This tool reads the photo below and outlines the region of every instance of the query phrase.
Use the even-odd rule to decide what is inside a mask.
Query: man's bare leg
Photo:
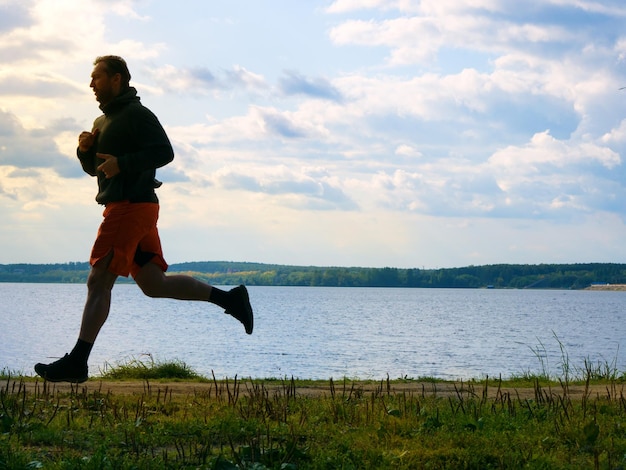
[[[247,334],[251,334],[253,329],[253,313],[245,286],[239,286],[227,292],[210,285],[187,275],[166,275],[158,265],[148,261],[134,277],[137,284],[147,296],[157,298],[169,298],[183,300],[189,300],[208,301],[224,308],[226,313],[238,319],[244,326]]]
[[[96,338],[109,313],[111,300],[111,292],[117,276],[107,270],[113,256],[112,252],[94,265],[91,269],[87,280],[88,292],[81,324],[79,338],[73,350],[60,359],[50,364],[43,364],[39,363],[35,365],[35,371],[44,379],[55,382],[65,381],[70,382],[84,382],[88,377],[88,370],[87,361]]]
[[[80,331],[79,338],[85,342],[93,344],[101,328],[104,324],[109,314],[111,302],[111,294],[117,275],[107,270],[113,256],[113,251],[109,255],[96,263],[91,269],[87,281],[88,292],[83,314]]]
[[[140,269],[135,278],[136,283],[147,296],[155,298],[169,298],[181,300],[188,300],[209,301],[213,287],[190,276],[182,275],[172,275],[166,276],[159,266],[153,263],[149,262]]]

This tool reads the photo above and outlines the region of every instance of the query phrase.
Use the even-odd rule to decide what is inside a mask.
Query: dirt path
[[[368,394],[378,391],[393,393],[404,393],[422,396],[452,396],[461,395],[465,397],[472,395],[483,397],[484,385],[461,382],[456,383],[450,382],[437,383],[421,382],[362,382],[356,381],[322,382],[312,385],[292,387],[288,381],[282,383],[274,382],[251,382],[243,380],[237,382],[240,394],[248,394],[260,389],[272,393],[294,394],[298,396],[316,397],[325,396],[344,396]],[[235,381],[223,381],[202,383],[194,382],[106,381],[92,379],[82,384],[73,385],[66,383],[48,383],[49,390],[55,392],[68,393],[73,389],[82,392],[92,393],[96,391],[118,395],[140,395],[150,393],[166,393],[177,397],[192,396],[196,394],[215,394],[217,388],[224,395],[235,390]],[[598,396],[625,396],[625,384],[607,385],[593,385],[587,388],[581,385],[569,385],[567,391],[561,386],[541,387],[541,393],[548,396],[556,395],[563,396],[566,392],[574,399],[583,397],[585,390],[592,399]],[[489,386],[486,393],[490,399],[507,393],[513,398],[534,398],[536,394],[535,388],[514,388]],[[20,383],[17,379],[0,380],[0,388],[4,390],[18,390]],[[43,386],[43,381],[29,381],[23,383],[27,390],[32,391]]]

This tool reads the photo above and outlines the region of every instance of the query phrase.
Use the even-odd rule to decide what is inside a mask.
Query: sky
[[[90,129],[100,111],[89,84],[95,57],[111,53],[126,58],[141,101],[157,115],[175,148],[175,161],[159,170],[161,211],[159,229],[168,263],[211,260],[323,266],[437,268],[506,263],[516,264],[626,262],[626,89],[626,4],[621,0],[214,0],[0,0],[0,264],[86,262],[104,209],[95,202],[96,180],[83,172],[75,155],[79,132]]]

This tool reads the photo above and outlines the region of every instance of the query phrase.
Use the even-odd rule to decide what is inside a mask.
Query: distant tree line
[[[626,284],[626,264],[600,263],[572,264],[545,264],[533,265],[503,264],[434,269],[408,269],[390,268],[292,266],[242,262],[191,262],[170,265],[169,273],[186,273],[215,285],[304,286],[361,287],[459,288],[526,288],[581,289],[596,283]],[[90,266],[85,262],[73,262],[62,264],[18,264],[0,265],[0,282],[79,283],[86,282]],[[131,282],[121,278],[119,282]]]

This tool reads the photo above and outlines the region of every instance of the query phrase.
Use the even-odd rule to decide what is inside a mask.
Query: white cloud
[[[534,173],[538,171],[538,166],[547,164],[559,167],[580,163],[591,163],[595,161],[610,170],[621,163],[621,158],[617,153],[606,147],[601,147],[591,142],[571,143],[557,140],[549,134],[549,130],[534,135],[529,143],[523,147],[509,147],[497,152],[489,159],[489,163],[493,166],[515,174]]]
[[[58,133],[70,129],[76,129],[75,123],[63,120],[52,123],[49,129],[26,129],[14,114],[0,111],[0,167],[4,165],[23,169],[28,168],[50,168],[66,177],[76,176],[79,172],[73,163],[60,153],[55,138]]]
[[[164,91],[169,93],[199,95],[213,94],[239,87],[245,90],[255,92],[262,91],[268,88],[263,76],[251,72],[240,66],[236,65],[232,69],[215,73],[205,67],[181,68],[168,64],[148,72],[155,81]]]
[[[355,10],[373,8],[380,7],[384,6],[385,1],[379,0],[335,0],[327,9],[327,13],[345,13],[350,12]]]
[[[422,154],[419,150],[414,147],[410,145],[405,144],[401,144],[396,148],[395,153],[396,155],[410,157],[420,157],[423,155]]]
[[[565,0],[550,0],[550,3],[563,7],[574,7],[586,12],[597,13],[604,15],[622,17],[626,16],[626,7],[624,7],[623,3],[618,0],[609,1],[601,2],[603,1]]]
[[[73,225],[70,215],[77,215],[75,239],[91,243],[100,209],[93,203],[95,181],[83,175],[74,155],[76,137],[99,113],[88,84],[93,58],[111,52],[126,56],[142,101],[154,111],[165,126],[178,154],[172,164],[160,170],[163,240],[172,239],[172,261],[192,260],[209,241],[224,258],[278,262],[377,265],[459,265],[465,263],[579,261],[580,245],[601,244],[596,259],[608,258],[610,242],[617,257],[624,254],[621,244],[625,172],[622,156],[626,149],[626,121],[623,117],[626,41],[620,28],[626,8],[618,1],[536,1],[517,3],[501,0],[337,0],[320,9],[302,2],[258,19],[258,13],[227,3],[211,5],[211,17],[194,14],[201,3],[180,9],[153,2],[78,0],[0,2],[0,97],[0,214],[25,232],[50,229],[58,241]],[[581,236],[560,244],[558,236],[567,236],[576,219]],[[7,227],[0,234],[9,251],[26,253],[22,245],[10,245]],[[53,217],[65,210],[64,224],[55,224]],[[240,251],[252,233],[256,243]],[[88,212],[92,223],[87,229],[82,222]],[[179,248],[177,237],[190,241]],[[295,19],[310,18],[305,26]],[[34,246],[31,253],[46,253]]]
[[[620,122],[618,127],[612,129],[608,132],[602,136],[601,141],[606,144],[617,143],[621,144],[626,143],[626,118]]]

